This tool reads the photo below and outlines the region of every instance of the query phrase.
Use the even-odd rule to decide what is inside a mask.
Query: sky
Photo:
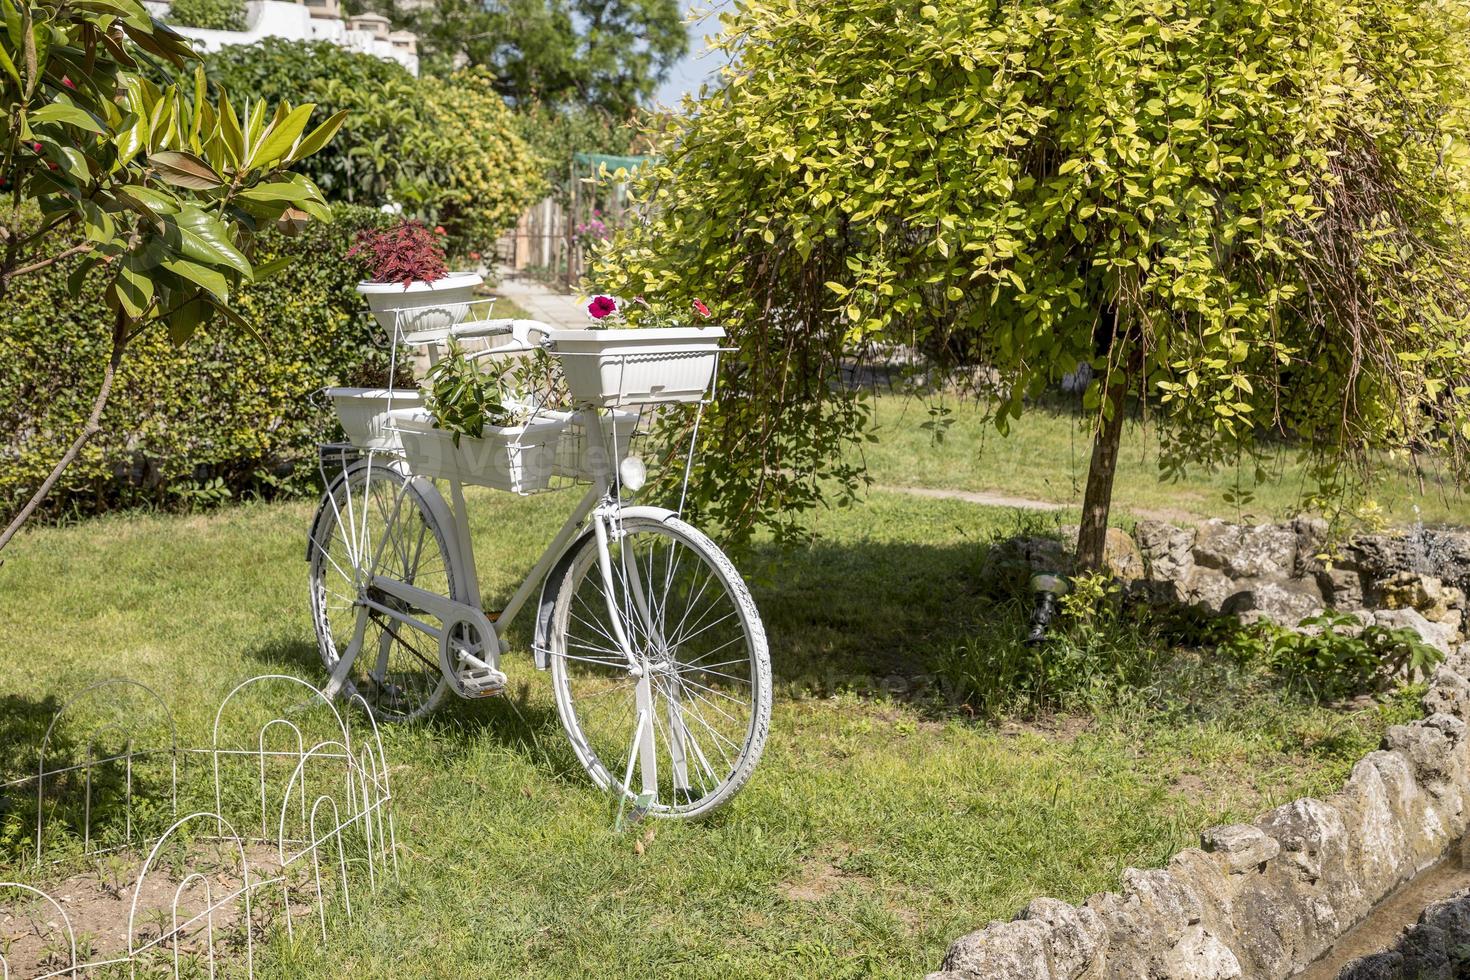
[[[673,67],[668,78],[655,94],[655,101],[666,106],[677,106],[681,97],[687,93],[695,93],[705,78],[720,68],[720,58],[714,53],[708,51],[706,36],[718,33],[719,28],[718,11],[730,6],[731,0],[680,0],[687,16],[695,15],[699,19],[689,26],[689,54]]]

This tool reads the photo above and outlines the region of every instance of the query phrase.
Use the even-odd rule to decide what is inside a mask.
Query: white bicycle
[[[708,814],[747,782],[764,748],[770,717],[770,666],[764,630],[749,591],[725,553],[676,511],[629,502],[647,473],[628,446],[644,415],[661,405],[709,401],[720,353],[718,329],[566,331],[532,321],[482,320],[415,334],[396,331],[395,341],[435,351],[448,337],[513,339],[482,353],[495,356],[545,350],[558,362],[573,398],[568,410],[538,408],[530,422],[507,428],[487,427],[483,438],[458,437],[433,427],[417,390],[330,389],[351,443],[322,447],[326,489],[309,533],[310,603],[321,656],[331,675],[328,692],[358,693],[380,719],[411,722],[434,710],[448,689],[463,698],[494,696],[507,686],[500,664],[507,630],[538,587],[533,652],[536,667],[550,670],[557,710],[577,756],[596,784],[644,812],[685,818]],[[589,484],[584,496],[504,608],[490,614],[482,607],[463,487],[470,483],[523,494],[574,482]]]

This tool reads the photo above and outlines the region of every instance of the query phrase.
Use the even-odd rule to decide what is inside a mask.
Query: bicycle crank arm
[[[359,600],[366,606],[434,638],[437,642],[441,672],[457,695],[468,699],[500,693],[507,683],[506,675],[499,670],[500,638],[493,625],[481,609],[388,577],[373,576],[369,589],[416,611],[421,610],[444,623],[443,628],[436,628],[407,612],[368,597]]]

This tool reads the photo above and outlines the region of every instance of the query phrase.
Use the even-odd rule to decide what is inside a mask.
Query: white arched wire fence
[[[356,734],[344,713],[319,690],[293,676],[258,676],[235,686],[218,705],[208,746],[184,747],[168,705],[148,686],[123,678],[98,681],[69,698],[54,714],[38,746],[33,772],[0,784],[0,833],[24,824],[36,839],[21,852],[26,880],[0,869],[0,980],[64,977],[254,977],[260,941],[280,930],[293,939],[303,927],[325,944],[336,915],[352,921],[354,888],[374,889],[399,875],[389,770],[376,720],[359,697],[350,718],[365,719]],[[79,901],[76,884],[93,876],[100,894]],[[193,798],[213,807],[181,809],[181,801]]]

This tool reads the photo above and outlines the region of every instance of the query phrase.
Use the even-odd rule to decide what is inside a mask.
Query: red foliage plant
[[[434,233],[420,221],[404,221],[389,228],[380,230],[367,229],[359,232],[352,247],[346,253],[346,258],[360,258],[369,267],[370,281],[378,283],[401,283],[406,288],[416,281],[431,282],[447,275],[446,259],[443,249]]]

